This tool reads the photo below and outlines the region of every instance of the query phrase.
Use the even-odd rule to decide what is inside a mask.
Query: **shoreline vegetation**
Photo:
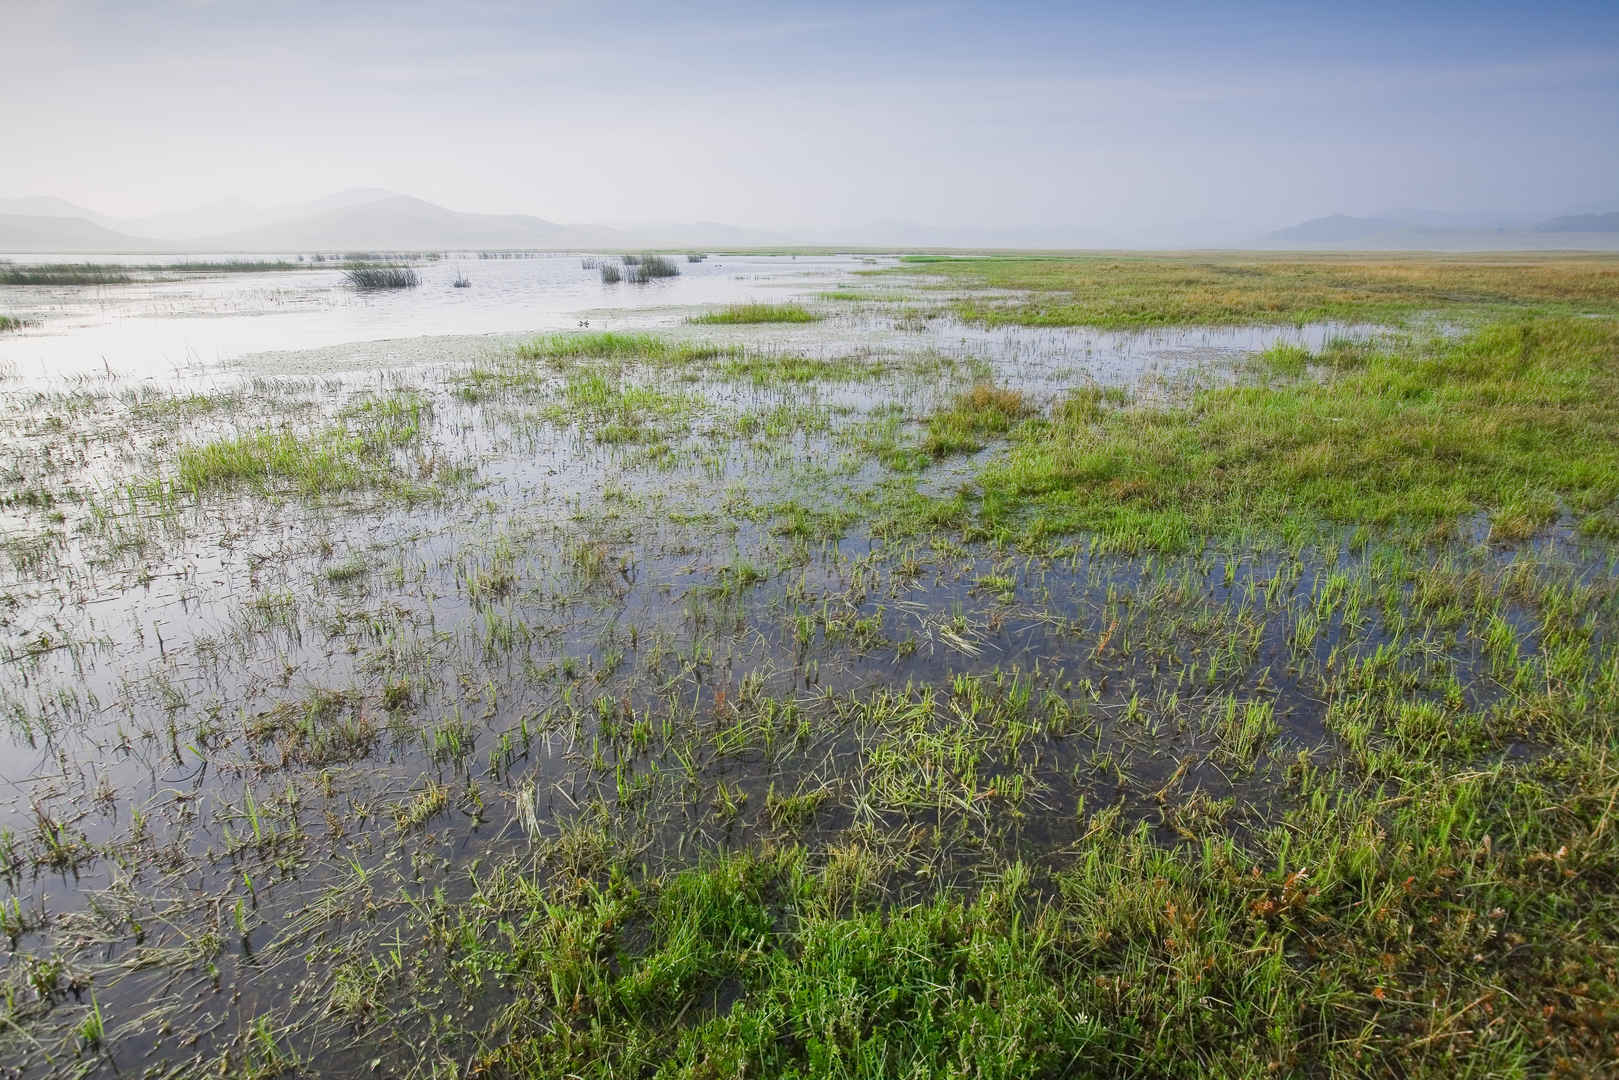
[[[1603,1076],[1619,1054],[1619,259],[1108,255],[908,259],[789,302],[713,308],[663,330],[557,333],[420,368],[179,388],[108,385],[6,391],[0,411],[6,666],[0,692],[11,750],[49,779],[0,804],[0,926],[10,940],[2,1046],[25,1076],[159,1069],[164,1076],[810,1077]],[[1252,328],[1245,354],[1202,348],[1208,326]],[[648,263],[584,257],[583,278]],[[1095,331],[1141,331],[1113,353]]]

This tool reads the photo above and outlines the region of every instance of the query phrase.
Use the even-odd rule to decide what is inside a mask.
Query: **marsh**
[[[714,254],[637,293],[574,256],[479,262],[475,289],[453,289],[454,259],[419,262],[420,286],[373,296],[341,292],[337,269],[298,269],[0,289],[0,306],[40,320],[3,340],[3,798],[0,803],[9,1059],[22,1074],[321,1075],[1196,1075],[1600,1072],[1612,1056],[1619,674],[1619,264],[1609,259],[1408,260],[1255,256],[924,260]]]

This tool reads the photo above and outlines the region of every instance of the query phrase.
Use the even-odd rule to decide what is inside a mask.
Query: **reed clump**
[[[368,291],[413,288],[420,286],[420,277],[414,269],[409,266],[364,264],[351,267],[345,271],[345,281],[352,288],[363,291]]]
[[[633,257],[626,255],[626,278],[632,283],[645,283],[653,280],[679,276],[679,267],[670,259],[654,254],[644,254]]]

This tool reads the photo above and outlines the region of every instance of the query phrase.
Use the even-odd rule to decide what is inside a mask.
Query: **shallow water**
[[[766,300],[830,285],[852,269],[869,269],[880,261],[868,256],[714,256],[701,263],[680,263],[680,276],[641,284],[603,285],[596,269],[583,270],[579,254],[513,259],[450,258],[415,265],[423,283],[414,289],[359,293],[345,286],[340,269],[311,269],[233,274],[187,275],[185,279],[96,286],[0,286],[0,311],[39,323],[0,337],[0,368],[10,367],[24,380],[43,382],[109,372],[136,379],[200,374],[250,354],[430,335],[509,333],[575,329],[587,320],[594,329],[674,324],[695,306]],[[459,272],[473,281],[468,289],[451,286]]]

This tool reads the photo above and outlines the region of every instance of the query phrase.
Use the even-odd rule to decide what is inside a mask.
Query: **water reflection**
[[[586,319],[595,327],[677,324],[690,306],[776,299],[829,285],[851,270],[871,268],[870,256],[714,256],[701,263],[680,263],[681,276],[640,285],[604,285],[577,253],[520,259],[449,258],[419,265],[420,288],[360,294],[344,286],[342,271],[336,268],[211,275],[100,286],[48,287],[0,286],[0,311],[32,320],[37,324],[0,338],[0,364],[29,382],[112,372],[136,378],[194,375],[253,353],[422,336],[573,329]],[[453,286],[459,272],[472,280],[468,289]]]

